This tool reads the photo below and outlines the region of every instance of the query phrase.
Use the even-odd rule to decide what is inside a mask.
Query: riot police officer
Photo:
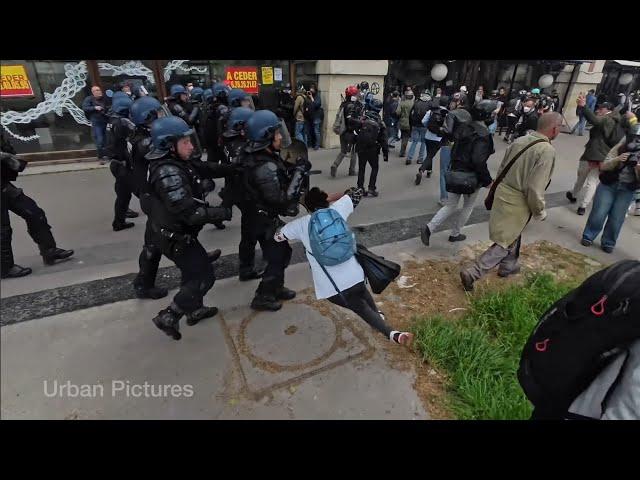
[[[203,129],[203,135],[208,154],[208,161],[218,163],[223,161],[224,157],[220,135],[222,131],[219,126],[222,124],[222,119],[226,114],[228,110],[228,100],[229,88],[223,84],[217,83],[212,86],[212,90],[211,104],[207,108],[208,112]]]
[[[293,115],[294,103],[294,99],[292,96],[292,88],[290,83],[287,83],[278,93],[278,107],[276,112],[277,116],[283,119],[289,132],[295,131],[295,123]]]
[[[205,250],[198,240],[197,235],[205,224],[232,218],[230,209],[223,207],[211,207],[204,199],[205,192],[202,187],[202,178],[216,178],[229,174],[229,167],[191,159],[194,148],[192,141],[194,133],[183,119],[171,116],[153,121],[151,128],[152,149],[146,156],[150,161],[148,193],[142,195],[141,203],[150,220],[153,243],[159,246],[163,255],[172,260],[181,271],[181,287],[169,307],[159,312],[152,320],[157,327],[176,340],[180,340],[179,323],[182,316],[187,315],[187,325],[194,325],[201,320],[216,315],[217,308],[203,306],[203,297],[215,283],[215,273],[211,263],[213,259]]]
[[[138,217],[138,213],[128,208],[134,188],[134,182],[128,140],[133,133],[135,126],[129,119],[129,109],[133,102],[127,94],[122,92],[116,92],[113,97],[113,101],[109,114],[109,118],[106,130],[106,152],[111,161],[109,167],[115,179],[115,187],[116,199],[114,205],[114,218],[112,225],[113,231],[119,231],[133,227],[135,224],[124,219]]]
[[[252,223],[255,218],[253,213],[255,209],[251,197],[248,193],[244,183],[244,158],[246,154],[244,150],[247,144],[245,133],[246,123],[254,113],[250,108],[239,107],[232,110],[227,123],[227,130],[223,133],[224,141],[224,150],[229,163],[238,167],[235,174],[225,179],[225,185],[223,195],[223,206],[237,206],[241,213],[241,238],[239,246],[239,281],[246,281],[261,278],[263,272],[255,271],[255,251],[257,240]]]
[[[24,276],[32,273],[31,268],[23,267],[14,263],[11,241],[12,233],[9,214],[9,210],[22,218],[27,222],[27,230],[32,239],[37,243],[45,265],[53,265],[56,260],[66,259],[73,255],[73,250],[64,250],[57,247],[44,211],[39,207],[33,199],[24,194],[23,190],[10,183],[16,180],[18,175],[26,166],[26,162],[18,158],[15,151],[2,132],[0,132],[1,188],[1,199],[0,206],[1,212],[0,235],[0,278],[15,278]]]
[[[139,197],[149,192],[147,180],[149,161],[146,156],[151,149],[151,135],[150,131],[152,122],[156,120],[162,107],[159,101],[152,97],[143,97],[133,103],[130,109],[130,118],[135,126],[135,131],[130,140],[132,147],[131,156],[135,189],[134,194]],[[155,286],[156,277],[162,253],[151,225],[151,220],[148,216],[145,230],[143,247],[139,257],[140,270],[133,283],[137,298],[147,298],[156,299],[164,297],[168,294],[167,289]]]
[[[170,91],[170,95],[166,100],[167,107],[172,114],[181,118],[190,126],[194,126],[199,117],[199,108],[195,107],[189,100],[189,95],[185,87],[179,84],[171,85]]]
[[[284,287],[284,271],[290,260],[292,251],[287,242],[275,242],[274,237],[275,232],[283,223],[279,215],[294,216],[298,214],[298,202],[303,182],[310,169],[310,163],[305,159],[298,159],[295,166],[289,170],[279,154],[283,139],[281,122],[273,112],[266,110],[261,110],[254,113],[247,122],[245,129],[247,138],[246,155],[243,159],[247,177],[247,187],[252,198],[253,209],[244,211],[242,216],[247,215],[247,224],[252,226],[254,234],[260,244],[267,265],[251,305],[252,309],[276,311],[282,307],[280,300],[288,300],[295,297],[296,292]]]

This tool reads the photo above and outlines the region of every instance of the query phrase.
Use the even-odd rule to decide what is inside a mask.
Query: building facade
[[[158,60],[1,60],[0,65],[2,80],[0,104],[2,127],[11,139],[19,153],[30,154],[46,159],[55,153],[72,157],[74,152],[90,152],[94,149],[89,123],[81,109],[83,99],[90,94],[91,85],[99,85],[107,94],[116,90],[122,81],[144,85],[151,94],[161,99],[166,96],[168,87],[175,83],[191,83],[207,88],[215,82],[225,82],[244,89],[253,95],[258,108],[277,108],[278,92],[287,84],[317,85],[324,110],[321,144],[325,147],[337,147],[340,140],[331,130],[345,87],[365,80],[379,88],[378,98],[391,91],[409,85],[418,90],[440,87],[451,93],[465,84],[471,93],[481,84],[487,93],[502,86],[511,91],[536,87],[542,75],[551,75],[553,83],[542,90],[549,93],[555,89],[559,94],[566,127],[570,129],[577,120],[575,114],[575,99],[579,93],[593,88],[603,97],[614,99],[618,93],[628,94],[640,88],[640,62],[623,60],[506,61],[478,60]],[[446,65],[446,76],[437,82],[431,78],[431,69],[438,64]]]

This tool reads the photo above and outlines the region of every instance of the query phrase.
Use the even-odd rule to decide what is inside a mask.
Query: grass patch
[[[455,321],[439,316],[418,319],[414,325],[415,343],[422,357],[448,376],[448,406],[458,419],[529,419],[531,412],[531,406],[520,387],[516,375],[522,349],[542,313],[553,303],[575,287],[574,283],[558,282],[549,274],[528,274],[523,284],[514,284],[498,291],[492,291],[471,297],[469,309],[464,317]]]

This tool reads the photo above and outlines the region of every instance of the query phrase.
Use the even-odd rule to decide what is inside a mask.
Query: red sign
[[[245,66],[241,67],[225,67],[225,78],[224,83],[233,88],[241,89],[250,94],[256,94],[259,92],[258,85],[257,67]]]
[[[1,97],[10,97],[33,96],[34,94],[25,70],[24,65],[1,65],[0,70],[1,83],[0,94]]]

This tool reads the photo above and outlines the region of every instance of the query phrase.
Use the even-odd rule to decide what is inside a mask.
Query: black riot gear
[[[19,266],[15,264],[11,245],[12,233],[9,214],[10,211],[21,217],[26,221],[28,233],[38,246],[45,265],[52,265],[58,260],[66,259],[73,255],[73,250],[65,250],[57,247],[45,214],[35,201],[24,193],[22,189],[15,186],[11,182],[16,180],[19,174],[26,166],[26,162],[15,155],[15,151],[2,132],[0,132],[1,137],[0,148],[0,162],[1,192],[0,207],[1,211],[0,234],[0,273],[2,278],[15,278],[31,274],[31,269]]]

